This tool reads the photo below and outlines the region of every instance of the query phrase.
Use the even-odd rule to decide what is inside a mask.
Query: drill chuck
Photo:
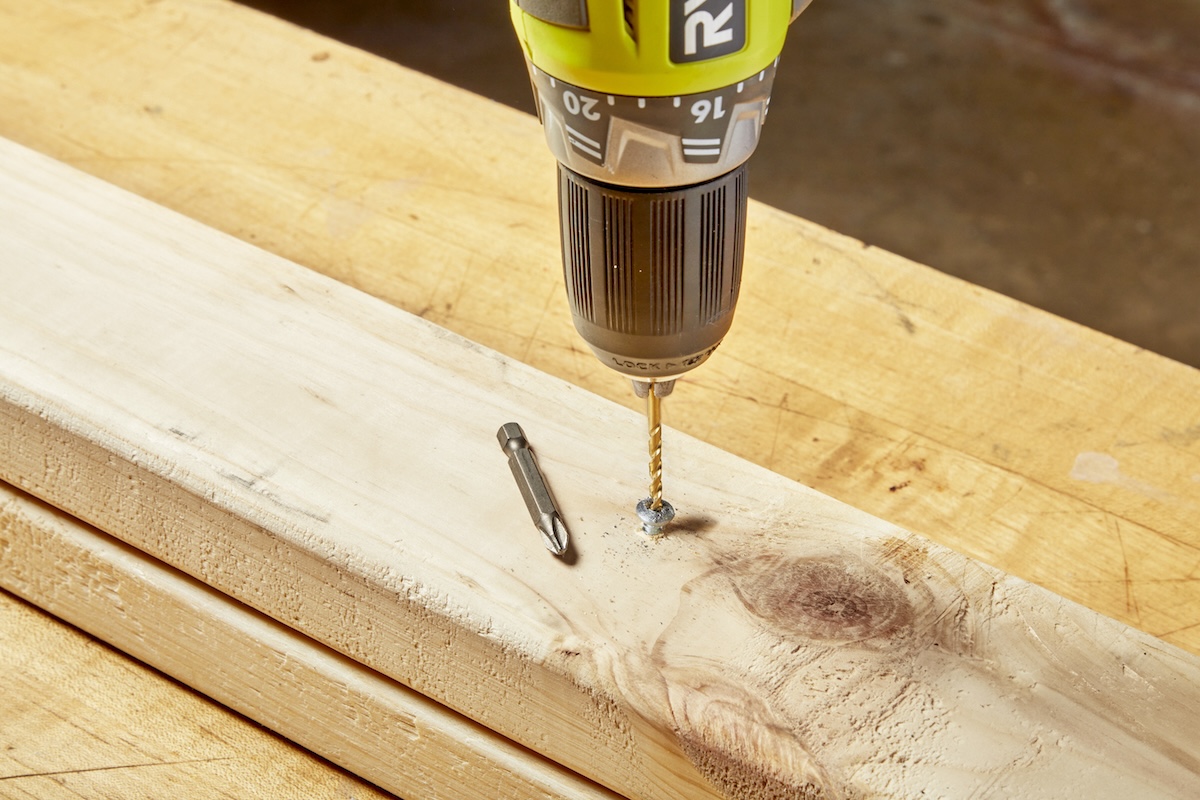
[[[741,278],[747,201],[745,164],[712,180],[692,186],[663,189],[628,189],[598,182],[559,165],[559,197],[564,271],[568,298],[577,330],[604,364],[624,374],[643,379],[669,379],[700,365],[721,341],[731,325]]]

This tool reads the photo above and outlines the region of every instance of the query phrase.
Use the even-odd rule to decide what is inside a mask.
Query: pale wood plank
[[[314,638],[631,797],[835,796],[1184,797],[1200,790],[1196,658],[683,435],[669,436],[676,471],[670,494],[684,514],[676,534],[654,542],[636,535],[630,507],[641,491],[643,424],[636,415],[337,284],[8,144],[2,148],[0,347],[0,461],[3,477]],[[524,421],[575,535],[579,558],[569,565],[548,557],[530,525],[493,435],[500,422]]]
[[[7,486],[0,485],[0,585],[209,696],[401,797],[482,800],[571,797],[586,800],[617,800],[617,796],[384,677],[235,602],[228,597]],[[254,770],[245,770],[247,757],[230,747],[209,759],[194,758],[205,777],[213,761],[236,761],[220,770],[224,780],[246,771],[246,785],[199,785],[188,775],[190,796],[311,796],[307,787],[272,770],[275,785],[253,786]],[[152,773],[136,773],[141,782],[118,784],[105,796],[161,794],[168,786]],[[88,682],[125,696],[137,686],[121,687],[101,670]],[[341,779],[338,796],[376,794],[349,778]],[[59,755],[77,769],[88,762],[79,752]],[[85,795],[96,789],[98,776],[84,771]],[[278,744],[260,760],[262,770],[284,746]],[[164,715],[158,725],[168,728],[179,717]],[[128,745],[136,747],[144,733],[136,731]],[[98,735],[110,742],[116,732],[104,729]],[[178,738],[186,732],[190,720],[184,716]],[[199,698],[190,697],[191,708],[203,704]],[[135,770],[119,771],[122,779]]]
[[[0,798],[115,800],[170,797],[228,799],[302,797],[317,800],[382,800],[390,796],[188,689],[10,596],[0,593]],[[5,499],[0,534],[5,540],[14,518],[12,505]],[[98,583],[73,586],[103,594],[107,588]],[[121,607],[116,594],[106,594],[115,611]],[[11,553],[0,546],[0,560],[4,560]],[[0,576],[8,586],[12,575],[7,571]],[[25,499],[24,508],[37,507]]]
[[[732,334],[713,360],[686,382],[666,409],[668,422],[719,446],[1182,646],[1200,653],[1200,531],[1194,521],[1200,493],[1200,373],[760,206],[753,206],[744,294]],[[222,0],[106,0],[92,3],[0,1],[0,132],[222,229],[385,298],[491,347],[619,402],[632,403],[624,384],[600,368],[573,334],[560,293],[552,163],[533,119]]]

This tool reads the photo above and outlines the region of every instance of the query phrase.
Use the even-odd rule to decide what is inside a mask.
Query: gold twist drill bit
[[[674,518],[675,513],[673,507],[662,498],[662,443],[661,398],[670,392],[672,387],[663,383],[651,381],[645,388],[647,422],[649,435],[648,442],[650,483],[649,488],[649,496],[637,504],[636,511],[643,524],[643,529],[646,534],[653,536],[660,534],[664,526]]]
[[[648,442],[650,483],[649,488],[649,508],[654,511],[660,511],[663,503],[662,496],[662,441],[661,418],[661,399],[652,389],[647,394],[647,407],[646,411],[649,437]]]

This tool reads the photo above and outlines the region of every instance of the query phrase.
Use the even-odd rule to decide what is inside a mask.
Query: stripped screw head
[[[661,534],[664,526],[674,519],[676,513],[670,503],[664,500],[658,510],[651,507],[651,498],[647,497],[639,501],[636,507],[636,512],[643,525],[643,532],[650,536],[657,536]]]

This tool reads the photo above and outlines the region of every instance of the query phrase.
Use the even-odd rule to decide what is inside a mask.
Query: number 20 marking
[[[586,119],[594,121],[600,119],[601,115],[592,109],[598,104],[598,99],[586,96],[582,96],[576,95],[572,90],[564,90],[562,97],[564,106],[569,114],[576,115],[581,115]]]
[[[723,96],[717,96],[713,102],[706,99],[701,99],[693,103],[690,110],[695,119],[696,124],[702,124],[709,117],[710,111],[714,120],[722,118],[727,113],[723,106]]]

